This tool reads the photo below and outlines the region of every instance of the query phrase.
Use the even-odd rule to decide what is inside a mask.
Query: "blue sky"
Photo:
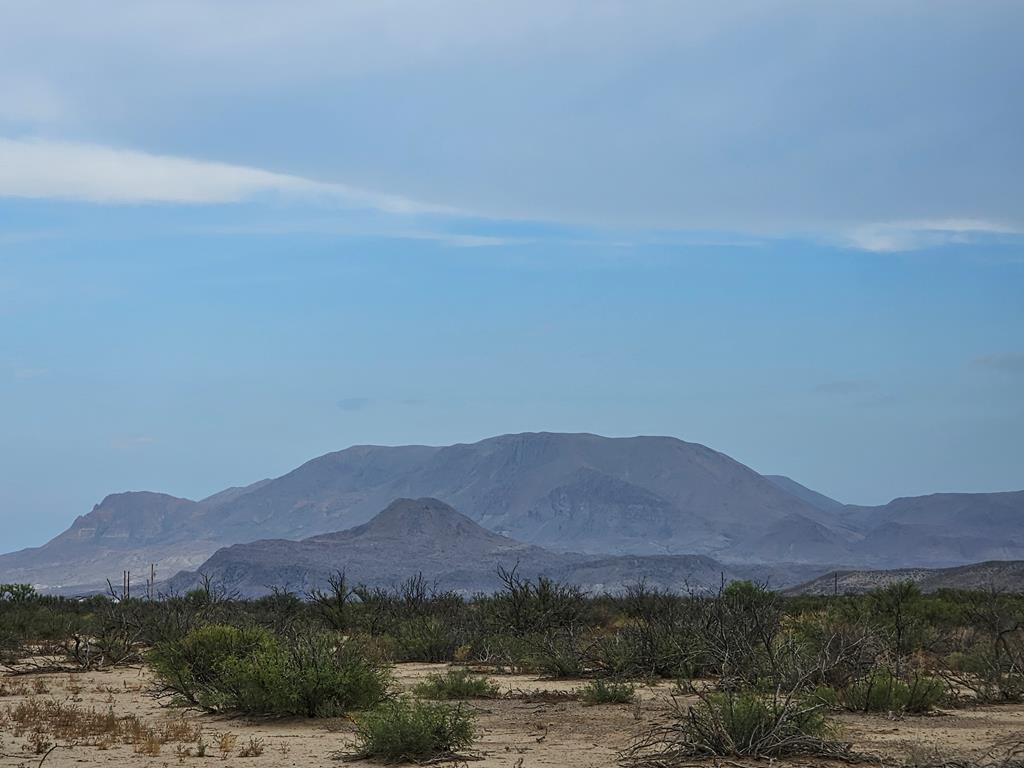
[[[1024,13],[1019,3],[571,3],[123,3],[65,4],[61,14],[0,0],[0,515],[4,550],[41,543],[112,491],[149,488],[194,497],[289,470],[310,457],[356,443],[450,443],[527,429],[675,435],[720,449],[760,471],[783,473],[844,501],[868,503],[941,490],[1024,489],[1024,64],[1015,46]]]

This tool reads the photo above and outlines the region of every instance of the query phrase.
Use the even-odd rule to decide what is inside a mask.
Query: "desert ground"
[[[54,768],[101,766],[169,766],[209,761],[216,765],[286,767],[372,764],[362,760],[339,764],[336,758],[353,745],[354,724],[350,720],[264,719],[219,716],[176,707],[155,695],[151,674],[142,666],[83,673],[47,673],[0,677],[0,766],[14,768],[44,765]],[[500,699],[466,702],[476,712],[479,738],[467,761],[482,768],[529,768],[542,765],[560,768],[597,768],[618,765],[618,753],[647,728],[669,718],[673,685],[665,683],[639,689],[636,704],[586,706],[575,700],[560,700],[550,692],[572,691],[579,682],[547,680],[525,675],[492,675],[492,679],[510,694]],[[985,762],[985,757],[1024,737],[1024,705],[945,710],[932,715],[897,718],[843,714],[834,717],[841,736],[859,750],[892,764],[954,758]],[[138,719],[137,734],[156,733],[152,739],[140,734],[135,742],[71,735],[68,719],[41,717],[24,720],[25,705],[48,702],[121,718],[133,716]],[[399,664],[396,669],[398,684],[406,690],[429,673],[446,669],[442,664]],[[787,765],[825,765],[821,762],[796,760]],[[199,742],[206,744],[205,757],[197,756]],[[766,764],[739,760],[728,765]],[[22,722],[15,717],[21,706]]]

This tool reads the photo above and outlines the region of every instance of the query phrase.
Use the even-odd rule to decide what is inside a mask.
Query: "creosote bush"
[[[694,758],[724,757],[782,758],[800,756],[815,756],[848,760],[854,757],[848,745],[833,740],[822,711],[823,705],[798,696],[767,696],[751,692],[735,693],[698,693],[698,703],[685,708],[677,703],[674,722],[651,730],[636,741],[622,756],[624,764],[634,766],[667,766],[689,764]]]
[[[827,704],[859,712],[900,712],[914,714],[928,712],[943,702],[946,692],[946,684],[940,679],[914,674],[904,681],[885,669],[874,672],[839,689],[823,687],[815,691],[815,696]]]
[[[616,704],[627,704],[633,702],[636,696],[635,687],[629,683],[598,678],[590,681],[580,689],[581,700],[587,705]]]
[[[464,669],[455,669],[442,674],[431,674],[422,682],[415,686],[413,692],[421,698],[439,699],[497,698],[500,694],[499,686],[483,676],[475,675]]]
[[[180,640],[158,644],[148,656],[158,681],[165,689],[185,702],[208,710],[281,715],[301,715],[311,717],[329,717],[374,706],[386,697],[391,680],[389,667],[376,660],[356,643],[323,633],[301,634],[283,639],[264,629],[212,625],[193,630]]]
[[[357,742],[353,753],[334,755],[339,758],[352,757],[381,759],[388,762],[433,760],[456,755],[472,745],[475,737],[475,729],[472,714],[461,705],[405,699],[398,699],[386,703],[374,710],[357,717]]]

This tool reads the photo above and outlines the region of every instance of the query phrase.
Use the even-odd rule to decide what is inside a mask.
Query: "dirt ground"
[[[0,676],[0,766],[61,768],[100,766],[175,766],[214,761],[212,765],[264,768],[358,765],[367,763],[339,763],[330,756],[351,746],[354,728],[350,720],[274,720],[216,716],[173,707],[153,696],[150,674],[143,668],[128,668],[92,673]],[[667,717],[671,684],[639,689],[636,705],[583,706],[579,701],[545,701],[534,698],[509,698],[473,702],[480,737],[472,754],[480,759],[469,764],[485,768],[532,768],[536,767],[591,768],[617,766],[617,755],[638,733]],[[1024,705],[944,711],[933,716],[892,719],[881,716],[840,715],[836,718],[842,738],[852,742],[857,750],[895,759],[913,756],[979,757],[992,748],[1024,736]],[[55,736],[45,724],[19,724],[8,715],[21,704],[53,701],[118,716],[135,715],[143,726],[174,735],[163,743],[129,744]],[[546,680],[520,675],[493,676],[504,691],[572,690],[579,682]],[[445,665],[401,664],[395,670],[400,686],[407,688],[429,673],[445,669]],[[262,754],[242,758],[240,752],[249,744],[259,744]],[[207,745],[205,758],[196,757],[197,733]]]

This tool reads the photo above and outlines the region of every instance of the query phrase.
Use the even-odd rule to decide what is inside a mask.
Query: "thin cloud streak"
[[[997,236],[1020,236],[1024,233],[1021,229],[997,222],[975,219],[952,219],[906,221],[869,224],[853,228],[842,235],[845,244],[861,250],[873,252],[904,252],[945,245],[970,243],[982,238]]]
[[[66,200],[112,204],[155,203],[200,204],[235,203],[275,196],[338,205],[347,208],[366,208],[393,214],[456,214],[456,209],[337,183],[326,182],[244,166],[97,145],[32,139],[0,139],[0,197],[11,197]]]

